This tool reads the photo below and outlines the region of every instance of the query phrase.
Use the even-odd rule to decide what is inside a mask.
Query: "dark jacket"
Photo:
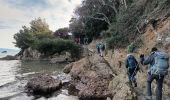
[[[125,60],[125,65],[127,69],[129,67],[128,62],[128,57],[132,55],[133,56],[132,54],[128,54]],[[136,59],[135,60],[135,56],[134,59],[136,63],[137,66],[135,67],[138,67],[138,63]]]

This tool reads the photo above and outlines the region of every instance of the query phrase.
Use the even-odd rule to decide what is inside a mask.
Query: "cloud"
[[[35,8],[39,7],[40,8],[44,9],[49,6],[47,1],[49,0],[6,0],[4,1],[14,7],[21,9]]]
[[[73,14],[73,11],[77,5],[78,6],[81,2],[81,0],[0,0],[0,35],[3,34],[2,31],[3,30],[5,29],[5,33],[11,32],[15,33],[20,30],[22,25],[23,26],[24,25],[29,26],[29,22],[34,19],[39,17],[44,18],[45,18],[50,27],[50,29],[54,31],[62,27],[67,27],[71,18]],[[4,35],[3,35],[4,37],[6,36]],[[1,44],[0,47],[2,47]],[[1,36],[0,39],[1,40]],[[6,38],[8,38],[7,36]],[[0,41],[1,42],[3,41]]]

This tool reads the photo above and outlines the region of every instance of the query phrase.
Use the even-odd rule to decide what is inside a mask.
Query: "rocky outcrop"
[[[50,57],[50,63],[55,63],[66,62],[70,62],[75,61],[71,58],[71,54],[68,52],[61,52],[63,53],[59,54],[58,53],[53,55],[53,56]]]
[[[6,57],[0,58],[0,60],[17,60],[17,57],[15,56],[7,55]]]
[[[21,54],[19,58],[23,60],[29,60],[36,59],[34,60],[40,59],[40,58],[42,54],[36,50],[32,49],[33,48],[29,48],[24,50],[22,56]]]
[[[111,68],[105,59],[101,57],[98,55],[92,55],[94,56],[86,57],[65,67],[68,69],[72,68],[66,72],[69,72],[70,70],[70,76],[71,74],[72,78],[71,84],[79,91],[78,94],[80,100],[103,100],[107,98],[108,97],[112,97],[112,94],[110,90],[108,89],[109,83],[112,79],[113,78],[113,74]]]
[[[48,94],[53,92],[61,88],[61,81],[59,80],[57,80],[52,77],[48,75],[39,75],[39,76],[32,79],[28,81],[27,85],[26,86],[27,89],[29,93],[38,94]]]
[[[51,64],[52,63],[58,63],[67,62],[71,62],[75,60],[71,58],[71,54],[68,52],[63,52],[60,54],[57,53],[53,55],[49,56],[47,56],[34,49],[33,50],[30,46],[30,48],[28,48],[24,50],[22,50],[16,55],[16,59],[25,60],[49,60]]]

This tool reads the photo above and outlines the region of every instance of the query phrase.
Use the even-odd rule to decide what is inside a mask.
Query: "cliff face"
[[[142,26],[140,28],[139,26],[140,35],[137,36],[136,39],[140,38],[143,42],[141,46],[135,50],[134,55],[135,53],[135,57],[139,60],[139,55],[142,54],[149,55],[150,53],[151,48],[155,46],[159,49],[164,51],[170,54],[170,14],[169,16],[170,9],[169,11],[170,7],[166,5],[170,5],[170,1],[163,0],[162,3],[158,4],[155,8],[151,13],[146,14],[147,18],[145,19],[141,19],[141,20],[138,24]],[[104,57],[109,63],[116,74],[112,81],[110,82],[109,87],[111,91],[112,89],[113,99],[111,100],[143,100],[143,99],[146,94],[146,88],[147,70],[147,66],[144,66],[140,65],[141,70],[138,72],[136,77],[137,79],[138,87],[133,89],[128,85],[128,79],[124,62],[125,59],[127,54],[127,50],[125,49],[113,49],[115,50],[111,50],[107,51],[106,56]],[[166,76],[163,87],[163,100],[168,100],[170,99],[169,94],[170,96],[170,68],[169,70],[169,74]],[[145,11],[146,13],[147,9],[151,9],[154,1],[156,3],[160,1],[154,0],[150,0],[152,1],[146,0],[142,0],[148,2],[145,6]],[[156,94],[155,95],[156,89],[156,84],[155,80],[152,84],[153,100],[155,100]],[[93,41],[88,47],[88,48],[93,50],[94,51],[95,51],[95,47],[96,41]],[[109,97],[108,100],[110,100]]]
[[[110,89],[111,88],[114,95],[113,98],[113,100],[124,100],[128,99],[130,100],[135,98],[141,100],[143,99],[146,94],[146,88],[147,70],[147,66],[144,66],[140,65],[141,70],[137,74],[136,78],[137,78],[138,87],[132,90],[127,83],[128,81],[128,79],[125,66],[124,63],[127,53],[126,49],[115,49],[113,52],[109,51],[105,58],[110,64],[115,71],[116,71],[117,75],[113,80],[110,85]],[[170,17],[167,17],[165,16],[153,23],[148,23],[143,30],[143,32],[141,36],[139,37],[142,39],[143,43],[143,45],[137,49],[135,51],[135,56],[138,60],[139,62],[139,55],[142,54],[149,55],[150,53],[151,48],[155,46],[159,49],[164,51],[170,54],[170,40],[169,42],[170,34]],[[170,99],[169,95],[170,91],[170,78],[169,80],[170,74],[170,70],[169,68],[169,73],[165,79],[163,89],[163,100],[168,100]],[[153,100],[155,100],[156,94],[155,95],[156,89],[156,83],[155,80],[152,84],[153,98]]]

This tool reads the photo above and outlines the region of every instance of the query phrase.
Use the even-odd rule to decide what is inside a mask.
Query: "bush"
[[[127,51],[130,53],[134,52],[136,45],[135,47],[134,43],[132,43],[127,47]]]
[[[137,39],[135,40],[137,41],[132,42],[129,46],[128,44],[127,51],[129,52],[133,52],[138,48],[140,48],[143,44],[143,42],[141,38]]]
[[[116,34],[111,34],[113,35],[109,38],[106,38],[106,42],[108,47],[108,49],[118,48],[122,48],[126,47],[126,46],[129,42],[127,37],[126,36],[122,36],[124,35],[122,34],[114,33]]]
[[[28,48],[30,45],[31,44],[34,42],[34,38],[33,35],[32,35],[27,27],[23,26],[22,28],[24,29],[22,29],[17,33],[14,35],[14,40],[15,38],[16,42],[14,42],[15,46],[19,48],[24,49]]]
[[[61,54],[61,52],[66,51],[70,52],[72,57],[72,58],[76,58],[80,57],[81,48],[73,42],[69,40],[60,39],[60,38],[55,39],[43,38],[45,39],[38,40],[37,39],[32,47],[42,53],[47,56],[53,55],[53,54],[57,53]]]

